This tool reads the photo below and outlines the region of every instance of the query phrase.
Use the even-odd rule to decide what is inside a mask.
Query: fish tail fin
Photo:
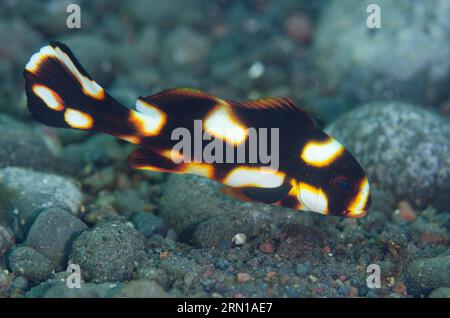
[[[24,73],[26,84],[27,105],[33,117],[38,121],[48,126],[86,130],[93,130],[107,133],[134,143],[138,143],[139,129],[129,119],[137,112],[122,105],[113,98],[98,84],[88,74],[74,56],[68,47],[58,42],[51,42],[31,57],[25,68]]]

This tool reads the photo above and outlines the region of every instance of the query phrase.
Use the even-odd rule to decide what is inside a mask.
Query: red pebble
[[[272,244],[270,243],[261,243],[259,247],[260,251],[264,253],[269,254],[273,253],[274,249]]]
[[[244,283],[250,280],[250,275],[247,273],[238,273],[237,276],[237,282],[240,283]]]

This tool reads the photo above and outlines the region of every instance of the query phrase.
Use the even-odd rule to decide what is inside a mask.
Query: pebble
[[[227,260],[222,258],[218,258],[220,259],[216,260],[214,264],[216,268],[220,269],[221,270],[226,270],[230,266],[230,262]]]
[[[244,283],[250,280],[251,276],[247,273],[238,273],[236,277],[237,278],[237,282],[240,284]]]
[[[132,216],[131,220],[137,229],[147,238],[154,234],[166,235],[166,228],[164,223],[162,219],[152,214],[148,213],[139,212]]]
[[[403,220],[407,222],[411,222],[415,220],[416,216],[414,209],[413,209],[408,201],[400,201],[398,204],[399,213],[399,217]]]
[[[234,235],[232,239],[232,243],[238,246],[245,244],[246,240],[246,235],[242,233],[238,233]]]
[[[32,248],[28,247],[19,247],[14,249],[8,257],[8,261],[11,271],[17,275],[22,276],[32,283],[37,283],[46,280],[52,276],[53,270],[52,262],[47,258]]]
[[[273,253],[274,249],[272,244],[270,243],[263,243],[259,245],[259,250],[264,253],[266,254],[270,254]]]
[[[117,222],[108,222],[97,226],[92,229],[84,232],[75,240],[70,257],[70,262],[79,265],[82,269],[82,274],[85,280],[99,282],[129,280],[132,276],[134,271],[140,263],[145,257],[144,238],[142,234],[133,228],[123,223]]]
[[[52,261],[54,267],[59,270],[64,269],[67,265],[67,261],[71,248],[72,243],[87,227],[85,224],[71,213],[57,208],[50,208],[42,212],[41,212],[31,227],[26,240],[26,245],[32,247]]]

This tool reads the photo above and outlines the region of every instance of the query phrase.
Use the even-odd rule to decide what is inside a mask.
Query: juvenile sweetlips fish
[[[131,168],[176,173],[190,173],[210,178],[226,185],[225,192],[239,199],[283,206],[299,210],[356,218],[364,216],[370,206],[371,200],[368,180],[361,166],[348,150],[318,127],[307,113],[299,108],[288,98],[269,98],[240,102],[218,98],[198,89],[188,88],[170,89],[150,96],[137,98],[135,110],[123,106],[113,98],[96,82],[90,77],[66,46],[58,42],[51,42],[31,57],[24,70],[28,108],[36,120],[48,126],[98,131],[109,134],[140,146],[127,158]],[[250,149],[256,150],[250,127],[257,132],[267,129],[264,135],[279,138],[268,146],[273,154],[277,155],[277,167],[267,166],[267,157],[256,156]],[[186,148],[180,151],[179,140],[185,131],[194,135],[194,160]],[[216,160],[199,159],[195,146],[210,152]],[[239,149],[245,149],[236,160],[221,160],[220,156],[231,148],[233,152],[227,153],[233,157]],[[255,146],[261,146],[262,137]],[[196,137],[200,134],[200,141]]]

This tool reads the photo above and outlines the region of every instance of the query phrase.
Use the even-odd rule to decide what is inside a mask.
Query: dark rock
[[[53,262],[53,266],[57,269],[62,269],[66,266],[72,243],[75,238],[87,228],[85,224],[72,214],[58,208],[50,208],[41,213],[31,227],[26,240],[26,245],[32,247],[48,258]]]
[[[160,201],[159,216],[164,220],[166,225],[173,228],[180,236],[181,240],[191,238],[196,229],[196,227],[212,217],[220,217],[217,219],[213,219],[203,225],[205,229],[214,223],[222,224],[225,228],[219,231],[223,234],[222,237],[230,240],[238,232],[238,228],[242,227],[242,232],[248,236],[254,232],[257,232],[260,227],[267,222],[287,222],[287,217],[294,215],[295,211],[290,209],[264,204],[238,201],[220,192],[221,185],[211,180],[193,175],[176,175],[174,174],[169,176],[163,190]],[[221,217],[233,220],[233,223],[236,227],[234,232],[229,239],[228,235],[231,231],[229,222]]]
[[[1,192],[7,192],[12,196],[9,198],[4,198],[2,204],[7,205],[9,209],[0,212],[0,218],[6,221],[10,225],[19,241],[23,240],[29,228],[39,214],[45,209],[52,207],[57,207],[75,214],[77,214],[82,203],[82,195],[78,187],[70,180],[63,177],[52,174],[47,174],[21,168],[12,167],[0,169],[0,197],[4,196]]]
[[[441,287],[450,287],[450,256],[443,256],[441,257],[426,258],[414,260],[406,267],[404,275],[408,294],[411,294],[415,296],[425,295],[434,289]]]
[[[15,244],[15,239],[13,235],[10,230],[0,225],[0,260],[6,252]]]
[[[154,234],[165,235],[166,229],[162,219],[152,214],[139,212],[133,215],[131,220],[137,229],[147,238]]]
[[[230,219],[226,217],[218,216],[216,217],[212,217],[198,225],[192,237],[192,242],[194,246],[201,248],[219,247],[222,241],[227,241],[231,242],[232,239],[237,230]]]
[[[51,261],[47,258],[32,248],[28,247],[19,247],[14,249],[11,253],[8,258],[9,264],[11,271],[18,275],[25,277],[29,282],[35,283],[46,280],[52,276],[53,271],[53,267]]]
[[[327,127],[328,132],[348,146],[350,150],[365,169],[368,174],[370,181],[379,185],[381,189],[389,191],[396,195],[397,199],[408,199],[412,204],[422,207],[431,204],[438,208],[449,208],[450,184],[450,161],[448,155],[450,151],[450,124],[435,114],[416,107],[405,104],[392,102],[383,103],[381,102],[362,106],[344,115]]]
[[[220,269],[221,270],[226,270],[230,266],[230,262],[228,260],[221,258],[217,260],[216,260],[214,264],[216,268]]]
[[[93,230],[86,231],[75,240],[70,258],[71,262],[80,266],[82,274],[87,280],[91,280],[96,282],[117,281],[122,281],[131,279],[134,271],[141,261],[145,258],[144,241],[143,235],[136,230],[122,223],[114,222],[110,222],[97,226]]]

